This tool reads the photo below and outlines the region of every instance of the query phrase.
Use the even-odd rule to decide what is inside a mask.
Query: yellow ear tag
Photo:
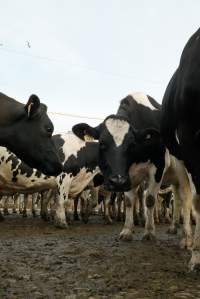
[[[85,134],[84,137],[84,141],[91,141],[95,139],[91,136],[87,134]]]
[[[32,103],[31,102],[28,106],[28,110],[27,108],[28,112],[28,118],[30,116],[31,106],[34,104]]]

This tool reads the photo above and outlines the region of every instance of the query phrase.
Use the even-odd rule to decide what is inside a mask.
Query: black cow
[[[200,117],[200,53],[200,28],[192,36],[187,43],[182,53],[178,68],[172,77],[167,87],[163,100],[162,109],[161,132],[165,143],[170,152],[179,159],[183,161],[188,171],[191,175],[197,193],[194,197],[194,204],[196,211],[197,219],[197,223],[194,243],[191,261],[190,264],[191,270],[200,269]]]
[[[58,175],[62,169],[61,164],[52,139],[53,125],[47,114],[47,109],[46,105],[40,103],[39,98],[35,95],[31,95],[26,105],[23,104],[1,93],[0,94],[0,145],[5,146],[30,166],[36,168],[49,175]]]

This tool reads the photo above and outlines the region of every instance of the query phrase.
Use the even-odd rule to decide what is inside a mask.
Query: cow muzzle
[[[120,192],[129,191],[131,187],[130,180],[128,176],[114,175],[110,177],[109,178],[108,183],[106,185],[106,189],[110,190],[108,191],[113,191]]]

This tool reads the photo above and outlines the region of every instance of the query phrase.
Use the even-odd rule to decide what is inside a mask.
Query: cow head
[[[62,166],[60,161],[54,144],[52,139],[52,135],[54,128],[52,123],[47,114],[47,107],[43,104],[41,104],[39,98],[35,95],[31,95],[26,105],[21,107],[16,111],[16,115],[15,119],[7,129],[6,131],[9,138],[6,138],[5,146],[31,167],[36,168],[48,175],[58,175],[62,170]]]
[[[137,131],[132,127],[130,123],[126,118],[115,115],[111,115],[105,119],[104,122],[97,127],[91,127],[87,124],[82,123],[75,125],[72,130],[79,138],[84,139],[85,134],[91,136],[95,139],[99,139],[99,166],[104,177],[104,182],[105,188],[111,191],[127,191],[131,189],[131,183],[129,175],[129,169],[131,165],[141,159],[141,154],[145,155],[146,147],[151,143],[153,132],[155,133],[155,129],[149,129],[141,131]]]

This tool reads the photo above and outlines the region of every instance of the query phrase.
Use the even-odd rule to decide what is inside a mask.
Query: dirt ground
[[[137,228],[132,243],[120,241],[118,237],[123,224],[104,225],[102,217],[93,217],[87,225],[80,222],[73,223],[67,231],[54,228],[52,224],[47,223],[38,218],[31,218],[23,219],[20,215],[16,216],[7,216],[5,221],[0,226],[0,298],[60,298],[72,299],[97,298],[142,298],[200,298],[200,278],[198,274],[188,273],[187,263],[190,257],[189,251],[179,249],[180,236],[170,236],[166,234],[167,225],[157,225],[157,243],[141,242],[143,228]]]

